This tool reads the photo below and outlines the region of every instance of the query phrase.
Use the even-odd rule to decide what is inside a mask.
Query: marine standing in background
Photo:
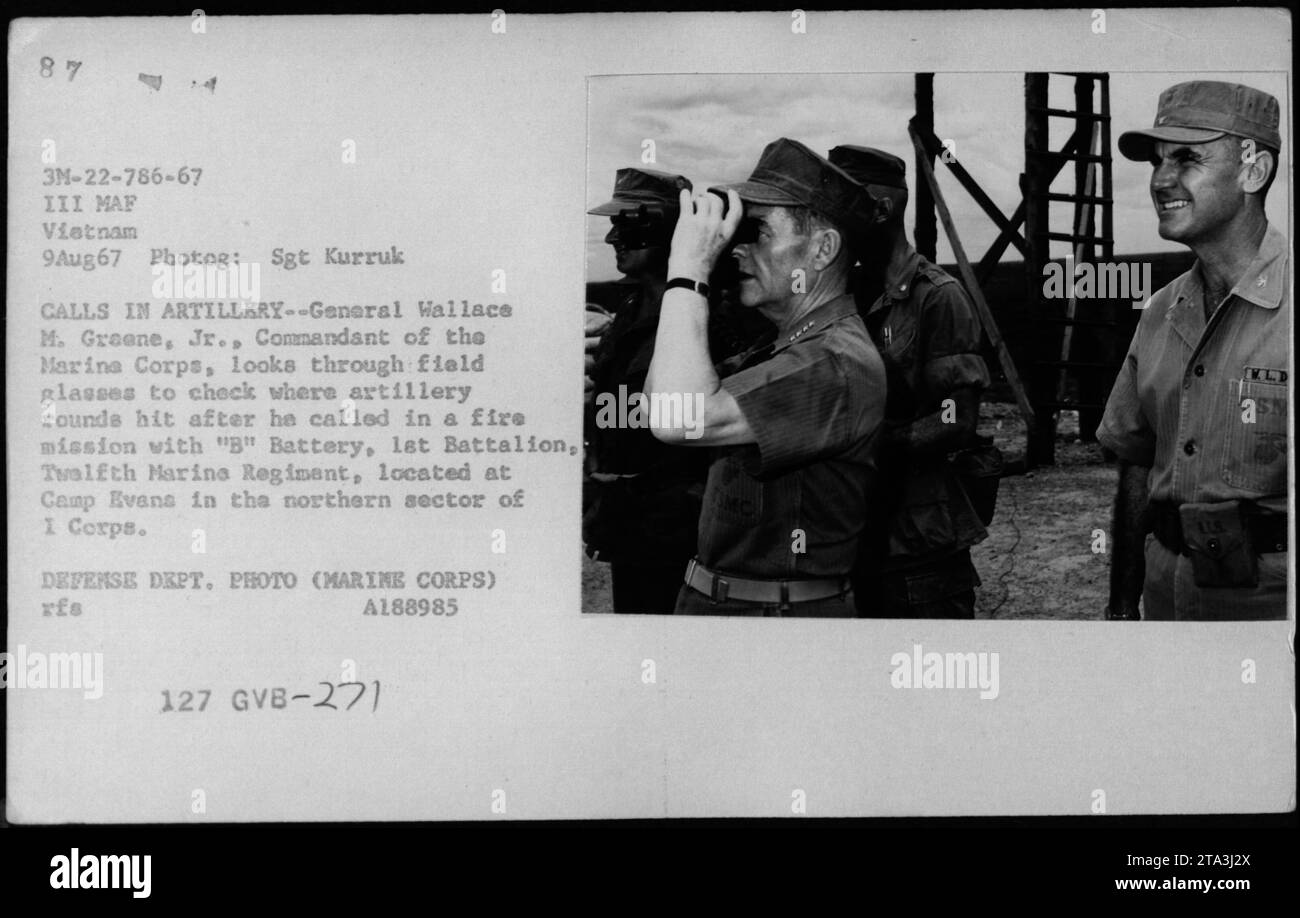
[[[665,285],[670,241],[679,210],[678,190],[692,188],[688,179],[652,170],[629,168],[617,172],[613,199],[588,212],[610,218],[611,227],[604,241],[614,248],[617,269],[636,285],[619,303],[613,319],[601,335],[589,371],[591,381],[586,420],[588,474],[584,483],[583,538],[588,556],[611,565],[613,612],[673,613],[684,569],[694,552],[708,457],[703,452],[660,442],[647,426],[617,426],[619,411],[597,409],[628,404],[633,395],[642,392],[653,353]]]
[[[875,507],[854,575],[854,594],[860,616],[878,618],[974,618],[975,587],[980,583],[969,549],[988,533],[947,456],[972,445],[978,423],[981,393],[989,384],[989,374],[980,353],[981,324],[960,282],[920,255],[907,241],[903,221],[908,194],[903,159],[868,147],[840,146],[830,151],[829,160],[867,188],[875,202],[868,233],[857,252],[865,277],[883,285],[883,292],[870,304],[859,302],[868,329],[886,365],[888,394],[880,454],[880,491],[892,503]]]

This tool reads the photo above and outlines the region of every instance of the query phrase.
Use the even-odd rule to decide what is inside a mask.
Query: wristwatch
[[[707,283],[699,282],[683,277],[676,277],[668,280],[665,289],[682,288],[689,289],[702,295],[707,299],[710,294],[710,289]]]

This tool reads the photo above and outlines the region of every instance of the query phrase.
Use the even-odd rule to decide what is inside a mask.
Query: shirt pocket
[[[711,501],[708,511],[713,513],[718,519],[733,525],[755,525],[764,519],[764,484],[745,470],[744,449],[739,449],[718,460],[711,472],[710,486],[706,491]]]
[[[1266,495],[1285,493],[1288,443],[1287,429],[1288,393],[1285,385],[1244,380],[1228,380],[1229,393],[1228,414],[1225,420],[1225,445],[1222,470],[1222,478],[1230,486]]]
[[[896,321],[887,327],[889,333],[886,342],[884,352],[888,357],[901,365],[908,366],[915,362],[915,349],[917,334],[917,327],[915,322],[905,318],[901,321]]]
[[[929,469],[909,475],[895,486],[900,488],[901,497],[894,511],[890,526],[889,555],[897,557],[917,557],[955,544],[957,540],[945,481],[939,470]]]
[[[883,345],[880,350],[886,373],[886,405],[885,416],[892,420],[912,420],[916,413],[916,394],[915,390],[917,355],[917,326],[907,317],[891,325],[888,340],[879,343]]]

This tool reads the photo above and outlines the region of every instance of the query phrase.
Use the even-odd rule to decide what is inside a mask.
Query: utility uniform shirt
[[[758,442],[721,449],[710,468],[699,529],[699,563],[715,571],[753,579],[810,579],[848,576],[854,562],[867,513],[868,494],[874,472],[874,437],[885,413],[885,371],[851,297],[844,294],[817,307],[806,316],[779,329],[774,343],[740,362],[738,371],[722,380],[722,386],[734,396]]]
[[[1096,434],[1100,443],[1130,463],[1150,467],[1150,500],[1177,503],[1252,499],[1271,509],[1286,510],[1287,466],[1288,355],[1291,347],[1291,302],[1288,286],[1289,251],[1284,235],[1270,225],[1255,259],[1207,324],[1202,306],[1204,293],[1199,263],[1149,298]]]
[[[888,375],[889,395],[885,421],[890,425],[904,425],[942,410],[944,399],[960,388],[985,389],[991,381],[980,351],[981,326],[973,305],[956,279],[909,247],[906,260],[886,278],[885,289],[866,314],[867,327],[884,360]],[[966,548],[988,537],[985,529],[945,457],[921,460],[907,455],[881,456],[882,494],[896,501],[889,515],[885,559],[863,557],[867,569],[880,572],[907,568]]]
[[[1199,263],[1149,298],[1097,432],[1099,442],[1130,463],[1151,468],[1148,480],[1150,500],[1177,504],[1245,500],[1272,511],[1287,511],[1287,465],[1288,359],[1292,338],[1290,326],[1289,251],[1285,235],[1270,225],[1253,262],[1207,322],[1204,316],[1204,288]],[[1267,552],[1259,555],[1258,587],[1195,587],[1190,558],[1170,552],[1149,533],[1146,540],[1146,580],[1143,593],[1144,618],[1215,619],[1285,618],[1287,552]]]

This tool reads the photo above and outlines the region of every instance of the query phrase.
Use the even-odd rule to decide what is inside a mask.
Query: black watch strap
[[[710,294],[710,289],[707,283],[699,282],[683,277],[676,277],[669,280],[666,285],[665,289],[682,288],[688,289],[699,293],[707,299]]]

